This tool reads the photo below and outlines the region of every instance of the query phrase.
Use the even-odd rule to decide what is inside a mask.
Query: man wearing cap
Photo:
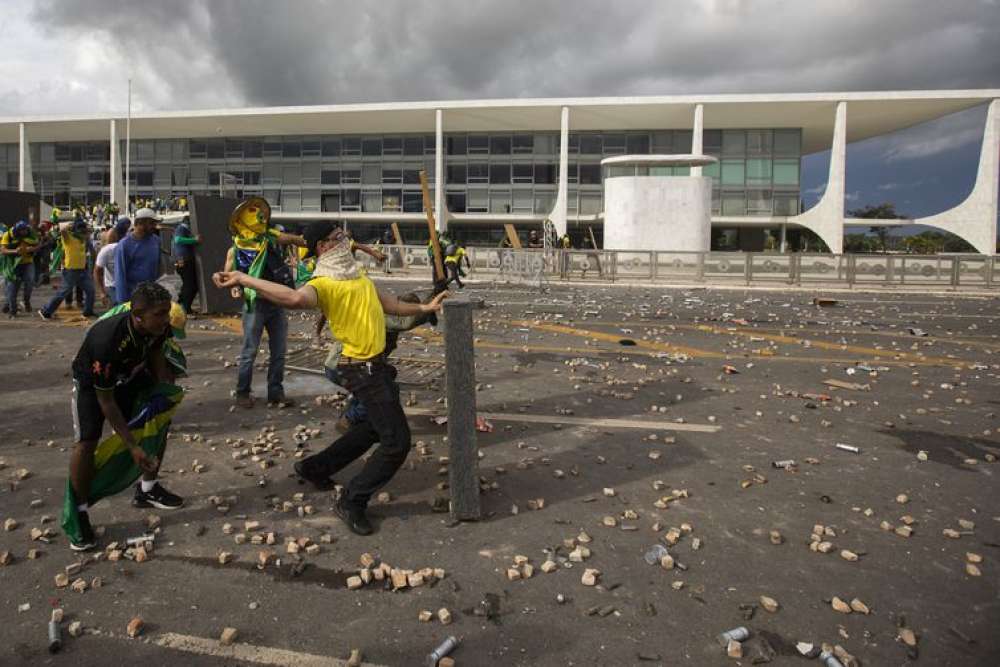
[[[130,300],[132,292],[140,282],[155,282],[160,275],[160,240],[156,232],[156,226],[160,219],[151,208],[141,208],[136,214],[131,232],[119,240],[115,250],[114,261],[114,278],[116,303],[123,303]]]
[[[295,467],[298,474],[318,486],[329,487],[331,476],[361,457],[377,442],[378,446],[355,477],[351,479],[334,510],[352,532],[367,536],[374,531],[365,512],[371,497],[390,480],[402,465],[411,447],[409,426],[400,401],[395,369],[386,359],[386,314],[409,316],[440,311],[446,292],[439,294],[428,304],[403,303],[394,296],[380,293],[354,260],[342,230],[330,223],[315,223],[306,230],[309,252],[318,258],[313,278],[297,290],[236,271],[215,273],[212,281],[220,288],[240,287],[254,289],[258,298],[284,308],[318,310],[325,314],[332,336],[344,346],[334,369],[341,385],[357,397],[367,410],[368,416],[322,452],[301,461]]]
[[[0,251],[4,260],[0,262],[6,282],[7,311],[10,318],[16,317],[18,291],[23,285],[23,296],[26,309],[30,312],[30,299],[34,285],[34,254],[38,247],[40,239],[32,227],[22,219],[0,236]]]
[[[95,316],[94,310],[95,292],[91,275],[87,268],[87,244],[89,237],[89,227],[83,219],[77,219],[72,222],[59,223],[57,230],[62,246],[62,286],[52,299],[38,313],[44,320],[50,320],[57,309],[78,287],[82,288],[84,297],[81,313],[86,317]]]

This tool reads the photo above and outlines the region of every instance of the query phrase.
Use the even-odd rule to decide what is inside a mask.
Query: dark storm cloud
[[[755,92],[1000,87],[1000,7],[995,1],[867,0],[812,2],[765,0],[575,2],[451,0],[428,2],[389,0],[370,2],[227,0],[128,2],[121,0],[38,0],[31,20],[64,36],[98,32],[131,63],[140,79],[163,90],[173,108],[189,108],[193,102],[205,105],[281,105],[427,99],[619,95],[700,92]],[[231,91],[229,98],[213,99],[213,89]]]

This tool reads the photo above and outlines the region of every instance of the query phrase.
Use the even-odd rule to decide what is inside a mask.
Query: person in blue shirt
[[[172,247],[174,264],[182,283],[178,301],[186,314],[192,314],[192,304],[199,291],[196,267],[196,255],[195,250],[201,241],[201,235],[193,235],[186,217],[174,230]]]
[[[133,291],[137,285],[143,282],[154,282],[160,277],[160,239],[156,231],[156,226],[160,219],[151,208],[142,208],[137,211],[130,233],[120,240],[115,250],[114,268],[115,274],[115,296],[117,304],[124,303],[130,300]]]

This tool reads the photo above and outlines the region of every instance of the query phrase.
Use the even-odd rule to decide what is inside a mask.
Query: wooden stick
[[[518,250],[522,249],[521,243],[513,224],[507,223],[504,226],[507,236],[512,248]]]
[[[419,175],[423,198],[423,202],[429,229],[430,241],[432,246],[435,272],[435,282],[443,282],[445,279],[441,250],[436,229],[436,225],[432,202],[430,196],[426,170],[420,170]]]

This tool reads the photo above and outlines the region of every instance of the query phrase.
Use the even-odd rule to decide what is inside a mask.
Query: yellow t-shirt
[[[86,255],[86,245],[85,241],[68,232],[63,232],[62,237],[64,256],[64,268],[69,270],[78,269],[85,269],[87,264]]]
[[[459,246],[455,250],[453,254],[449,255],[445,258],[445,263],[452,263],[459,264],[462,258],[464,257],[466,253],[463,247]]]
[[[381,353],[385,348],[385,322],[381,303],[374,285],[366,276],[350,280],[337,280],[327,277],[315,277],[307,283],[316,290],[320,309],[327,319],[332,336],[343,343],[343,355],[357,359],[368,359]]]
[[[13,249],[22,247],[31,247],[28,243],[33,243],[37,245],[38,240],[37,236],[31,236],[28,238],[19,240],[12,237],[12,232],[9,230],[0,237],[0,245],[7,249]],[[18,265],[29,264],[33,263],[34,250],[20,255],[17,263]]]

